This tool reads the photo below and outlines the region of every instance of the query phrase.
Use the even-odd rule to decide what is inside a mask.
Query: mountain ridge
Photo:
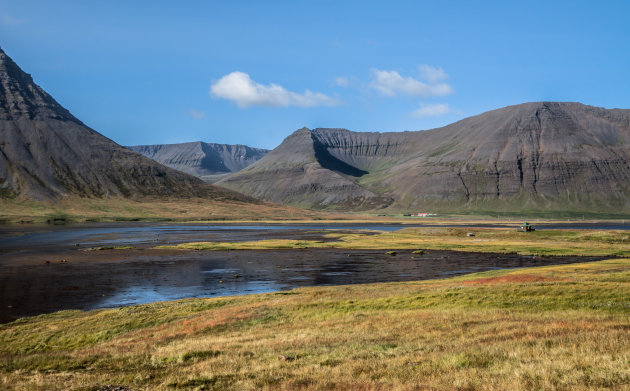
[[[234,176],[240,178],[241,188],[246,193],[256,198],[299,206],[314,206],[323,209],[332,204],[343,204],[350,208],[361,209],[367,209],[379,207],[390,202],[388,198],[383,198],[372,192],[362,188],[346,178],[343,174],[326,168],[336,164],[338,160],[331,156],[318,145],[310,130],[303,128],[289,135],[281,144],[257,162],[234,174],[230,175],[225,179],[220,180],[217,184],[230,186],[230,179]],[[307,199],[310,205],[304,205],[303,199]],[[264,170],[257,169],[262,166]]]
[[[381,202],[377,207],[391,210],[426,209],[461,212],[480,210],[560,210],[566,207],[573,210],[628,210],[630,167],[630,109],[605,109],[574,102],[531,102],[505,107],[466,118],[441,128],[419,131],[375,133],[371,132],[354,132],[343,129],[309,129],[313,142],[328,155],[344,165],[344,169],[324,164],[312,153],[302,165],[317,164],[327,171],[301,185],[319,188],[326,182],[326,176],[340,175],[345,181],[346,188],[356,186],[381,200],[390,199],[391,203]],[[305,195],[302,199],[286,197],[295,190],[284,186],[271,174],[270,167],[282,167],[283,163],[296,158],[284,156],[281,150],[275,149],[264,158],[238,173],[231,174],[217,184],[265,199],[315,208],[348,208],[351,194],[328,195],[332,202],[324,203]],[[247,183],[247,177],[266,177],[268,183],[254,187]],[[309,144],[307,137],[303,143],[289,148],[297,151]],[[296,134],[307,130],[301,129],[285,139],[284,145]],[[286,172],[275,172],[276,177],[288,176]]]
[[[184,143],[128,146],[128,148],[169,167],[198,177],[208,182],[212,182],[226,174],[238,171],[257,161],[270,151],[265,149],[255,148],[240,144],[228,144],[208,143],[200,141]]]

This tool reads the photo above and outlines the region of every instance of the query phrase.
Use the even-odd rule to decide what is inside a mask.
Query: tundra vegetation
[[[175,245],[157,247],[167,249],[198,250],[229,250],[303,248],[380,249],[391,251],[398,249],[409,249],[420,251],[424,249],[495,253],[517,253],[522,255],[559,256],[573,255],[580,256],[630,256],[630,232],[621,230],[542,230],[524,233],[509,229],[493,228],[479,229],[459,228],[407,228],[392,232],[354,231],[347,233],[332,233],[324,235],[328,240],[309,240],[275,239],[247,242],[194,242]],[[467,236],[472,232],[475,236]]]
[[[176,199],[144,198],[131,199],[125,198],[85,198],[74,197],[66,199],[47,202],[11,199],[3,199],[0,203],[0,223],[39,223],[60,224],[90,222],[103,222],[148,221],[152,222],[169,221],[257,221],[264,220],[287,221],[317,219],[350,219],[351,217],[309,211],[267,203],[252,203],[229,200],[209,200],[201,198]]]
[[[118,385],[133,390],[164,390],[353,389],[518,390],[549,389],[559,390],[630,389],[630,258],[612,258],[605,261],[533,268],[491,271],[441,280],[309,288],[274,293],[221,298],[184,300],[86,312],[65,311],[23,319],[0,326],[0,388],[12,390],[97,390],[106,385]],[[511,251],[522,245],[524,253],[550,252],[555,253],[625,254],[629,239],[625,232],[569,231],[538,231],[528,235],[502,230],[475,230],[476,240],[462,250]],[[470,239],[464,230],[407,231],[372,235],[357,233],[338,237],[340,244],[372,243],[375,248],[389,242],[390,248],[416,248],[418,242],[408,242],[414,237],[442,237],[444,247]],[[427,239],[421,248],[437,244]]]

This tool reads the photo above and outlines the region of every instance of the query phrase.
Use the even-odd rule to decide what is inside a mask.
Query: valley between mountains
[[[264,202],[325,212],[367,212],[372,213],[437,212],[443,214],[484,214],[505,213],[556,216],[580,215],[615,217],[630,215],[630,109],[608,109],[567,102],[534,102],[499,108],[434,130],[395,132],[354,132],[343,129],[298,129],[271,151],[242,145],[229,145],[195,142],[172,145],[148,145],[125,148],[86,126],[42,89],[0,49],[0,197],[22,208],[26,202],[47,203],[70,199],[93,200],[126,200],[147,197],[162,201],[200,199],[215,202],[257,205],[259,216],[300,216],[298,209],[286,209],[284,213]]]

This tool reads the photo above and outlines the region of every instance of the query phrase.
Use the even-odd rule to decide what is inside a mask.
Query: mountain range
[[[285,139],[282,144],[248,167],[221,180],[216,184],[265,200],[308,208],[350,210],[381,209],[401,211],[436,211],[447,212],[492,211],[530,212],[543,211],[598,213],[627,213],[630,209],[630,110],[602,108],[567,102],[533,102],[502,108],[464,119],[450,125],[432,130],[383,133],[355,132],[343,129],[300,129]]]
[[[271,151],[239,145],[208,144],[200,142],[171,145],[148,145],[125,148],[86,126],[42,89],[0,49],[0,198],[46,200],[81,198],[139,197],[144,196],[177,199],[196,197],[211,200],[226,200],[259,204],[261,200],[313,209],[352,211],[365,210],[443,212],[532,212],[630,214],[630,110],[600,108],[572,102],[535,102],[505,107],[461,120],[441,128],[423,131],[389,132],[354,132],[344,129],[298,129]]]
[[[172,168],[198,177],[207,182],[213,183],[231,173],[239,171],[262,158],[270,150],[249,147],[244,145],[233,145],[199,142],[188,142],[190,143],[149,145],[130,146],[128,148]]]

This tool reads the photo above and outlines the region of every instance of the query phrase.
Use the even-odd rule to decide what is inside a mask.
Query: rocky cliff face
[[[51,96],[33,82],[31,76],[25,73],[0,49],[0,197],[16,197],[38,199],[50,199],[73,196],[87,197],[132,196],[142,195],[151,196],[186,197],[194,196],[214,198],[252,200],[237,193],[208,185],[196,178],[161,165],[139,154],[122,147],[86,126],[55,101]]]
[[[190,143],[154,145],[144,145],[127,147],[130,149],[174,169],[179,170],[198,177],[206,181],[211,182],[222,174],[237,172],[262,158],[269,151],[265,149],[254,148],[242,145],[232,145],[198,142],[190,142]]]
[[[222,185],[267,199],[316,207],[347,207],[354,190],[364,201],[352,205],[372,208],[371,199],[392,200],[377,205],[394,209],[461,211],[473,210],[482,211],[555,210],[613,212],[630,210],[630,110],[610,110],[574,103],[536,102],[507,107],[465,119],[442,128],[426,131],[390,133],[360,133],[339,129],[316,129],[312,131],[302,130],[301,146],[307,145],[315,151],[301,164],[293,164],[293,170],[300,170],[314,163],[324,171],[314,180],[299,174],[291,184],[299,180],[316,188],[329,182],[326,177],[343,179],[347,191],[335,193],[326,204],[311,202],[312,197],[287,197],[284,182],[277,179],[284,176],[270,169],[298,159],[293,156],[287,158],[282,150],[276,149],[241,173],[234,174],[221,181]],[[266,177],[266,191],[253,190],[243,175],[246,171],[248,178]]]

